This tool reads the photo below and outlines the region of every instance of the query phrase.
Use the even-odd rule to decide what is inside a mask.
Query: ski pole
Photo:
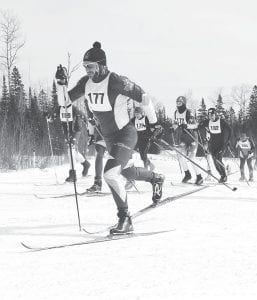
[[[206,158],[209,170],[211,170],[209,162],[206,156],[206,150],[203,145],[203,144],[198,141],[187,129],[184,129],[187,134],[201,147],[204,151],[205,157]],[[212,156],[212,157],[220,166],[224,167],[223,163],[222,163],[216,158]],[[207,150],[207,154],[211,154],[208,152]]]
[[[51,153],[52,160],[53,162],[54,157],[53,153],[53,149],[52,144],[50,130],[49,121],[47,117],[46,118],[48,133],[49,141]],[[56,169],[55,167],[55,163],[54,166],[54,170],[56,182],[57,185],[59,183],[57,177]]]
[[[69,123],[67,107],[67,101],[66,96],[67,88],[66,84],[65,87],[63,84],[63,90],[65,107],[65,111],[67,128],[67,132],[68,144],[70,152],[71,166],[71,168],[74,175],[75,173],[74,164],[73,160],[72,147],[70,137]],[[74,177],[73,184],[74,188],[74,192],[76,203],[77,212],[79,229],[81,232],[81,227],[80,216],[78,200],[77,191],[76,181]]]
[[[179,154],[190,161],[191,163],[195,165],[200,169],[211,176],[212,177],[219,182],[219,178],[218,178],[214,175],[213,174],[208,172],[209,171],[205,169],[194,161],[180,151],[174,147],[170,146],[167,142],[161,139],[159,139],[160,142],[166,146],[171,150],[174,150]],[[237,189],[237,187],[231,187],[227,184],[225,182],[221,182],[222,184],[228,188],[233,191],[236,191]],[[153,142],[163,150],[166,150],[156,142]]]

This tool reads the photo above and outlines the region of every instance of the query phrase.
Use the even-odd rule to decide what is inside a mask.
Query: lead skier
[[[104,178],[111,191],[118,210],[118,222],[116,226],[110,230],[110,234],[125,234],[133,231],[133,226],[128,207],[127,194],[124,185],[124,176],[130,180],[132,179],[152,182],[153,194],[152,198],[153,202],[158,202],[162,195],[162,187],[164,180],[164,176],[141,168],[130,167],[124,168],[132,155],[133,150],[137,142],[137,133],[135,128],[130,121],[127,106],[127,99],[130,98],[143,106],[148,115],[151,119],[151,123],[157,122],[155,111],[150,97],[144,92],[142,88],[130,80],[126,77],[118,75],[108,70],[106,60],[106,55],[99,42],[95,42],[92,48],[87,51],[83,58],[83,65],[87,74],[79,80],[76,86],[66,93],[62,86],[64,81],[60,75],[61,66],[59,66],[56,75],[58,91],[58,98],[63,99],[67,97],[73,102],[81,97],[86,97],[87,102],[90,110],[99,123],[101,131],[103,136],[110,156],[106,163],[104,170]]]

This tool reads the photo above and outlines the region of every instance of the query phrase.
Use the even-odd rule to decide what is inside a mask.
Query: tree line
[[[4,75],[2,82],[2,92],[0,100],[0,168],[13,169],[31,166],[25,161],[34,156],[41,158],[41,166],[47,165],[50,158],[54,156],[61,157],[66,153],[66,148],[60,120],[58,117],[51,123],[47,122],[46,116],[52,111],[58,109],[56,85],[54,80],[50,93],[42,89],[38,93],[30,87],[26,94],[19,70],[15,65],[10,74],[10,82],[8,86]],[[232,106],[225,110],[221,93],[218,96],[215,106],[219,115],[227,121],[232,130],[231,140],[230,142],[232,151],[240,132],[244,131],[257,143],[257,84],[253,88],[247,105],[236,112]],[[166,108],[161,105],[156,105],[156,110],[158,121],[164,128],[164,133],[163,138],[171,144],[173,143],[171,132],[172,119],[166,113]],[[196,119],[200,122],[207,117],[207,107],[204,99],[201,99],[199,106],[195,112]],[[84,154],[87,150],[86,142],[87,136],[86,125],[85,125],[80,146]],[[226,154],[231,157],[231,152]],[[202,154],[199,147],[199,155]]]

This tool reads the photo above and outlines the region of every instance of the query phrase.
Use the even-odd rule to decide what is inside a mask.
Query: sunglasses
[[[83,66],[86,68],[93,68],[97,66],[97,63],[95,62],[92,62],[88,63],[83,63]]]

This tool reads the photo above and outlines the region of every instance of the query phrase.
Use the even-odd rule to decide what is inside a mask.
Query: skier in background
[[[197,124],[194,117],[191,112],[186,106],[187,102],[186,98],[183,96],[179,96],[176,101],[177,108],[174,114],[174,122],[172,126],[174,130],[174,134],[176,142],[179,147],[181,152],[192,160],[195,160],[198,145],[195,140],[198,140],[198,135],[196,130],[197,128]],[[185,158],[179,155],[178,157],[180,165],[185,174],[182,180],[183,183],[187,183],[192,177],[187,161]],[[199,185],[203,183],[203,179],[199,170],[193,163],[192,166],[196,174],[195,184]],[[194,138],[194,139],[190,136],[191,134]]]
[[[239,139],[237,140],[235,148],[238,149],[239,153],[240,163],[240,170],[241,176],[239,180],[242,181],[246,180],[244,169],[245,169],[245,162],[247,162],[247,164],[249,172],[249,181],[253,181],[253,168],[252,161],[254,157],[255,146],[252,140],[248,137],[247,136],[245,132],[242,132]]]
[[[59,106],[58,111],[54,111],[50,113],[50,119],[55,118],[59,115],[63,130],[66,144],[71,143],[73,163],[73,166],[75,166],[75,161],[79,163],[83,166],[82,175],[83,177],[87,176],[90,165],[89,161],[85,158],[83,154],[81,154],[78,148],[79,141],[83,124],[87,124],[87,119],[85,114],[75,106],[71,104],[65,106]],[[69,171],[69,175],[65,181],[72,182],[77,180],[76,170],[71,167]],[[71,155],[70,151],[68,151],[70,166],[72,166],[71,161]]]
[[[147,155],[147,153],[150,147],[150,139],[152,135],[152,130],[150,130],[156,126],[156,123],[152,124],[150,124],[148,118],[145,114],[142,108],[143,107],[137,106],[139,107],[135,107],[135,109],[134,113],[135,117],[131,120],[133,124],[134,124],[138,134],[138,140],[135,149],[138,149],[141,158],[144,164],[145,169],[154,170],[154,166],[149,159]]]
[[[221,176],[219,182],[221,183],[227,181],[227,177],[225,167],[222,161],[223,155],[227,148],[228,147],[231,133],[231,129],[225,121],[219,117],[215,108],[208,108],[208,119],[199,124],[198,128],[203,128],[207,131],[207,136],[209,136],[208,144],[208,148],[211,155],[213,159],[214,165],[216,169]]]

